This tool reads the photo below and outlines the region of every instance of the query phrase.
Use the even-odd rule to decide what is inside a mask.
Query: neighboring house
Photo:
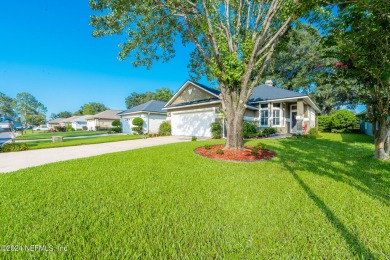
[[[356,115],[360,118],[360,128],[361,132],[362,132],[368,135],[373,136],[373,127],[371,122],[365,121],[364,115],[368,112],[365,110]],[[379,122],[377,122],[377,128],[379,128]],[[390,130],[389,132],[389,142],[390,140]],[[388,118],[389,122],[390,120],[390,115]]]
[[[112,128],[112,122],[115,120],[120,120],[120,118],[117,114],[123,111],[121,110],[107,110],[87,118],[87,127],[89,131],[96,131],[100,129],[103,129]]]
[[[87,118],[91,117],[93,115],[84,115],[76,118],[71,122],[72,127],[76,130],[80,130],[87,129]]]
[[[307,95],[296,92],[275,87],[272,86],[272,81],[267,81],[266,84],[254,88],[246,106],[247,109],[244,115],[244,120],[254,122],[259,128],[263,129],[269,127],[273,127],[277,129],[279,133],[298,133],[303,131],[304,124],[308,129],[316,127],[316,115],[320,111],[313,101]],[[178,91],[167,103],[164,108],[168,112],[167,119],[171,122],[172,130],[172,135],[198,136],[211,137],[211,124],[222,117],[221,111],[221,106],[220,91],[191,81],[186,81]]]
[[[144,122],[143,127],[143,132],[152,134],[159,132],[159,127],[164,120],[165,122],[167,113],[163,108],[166,104],[166,102],[152,100],[124,111],[118,114],[121,118],[122,132],[125,133],[132,133],[132,120],[137,117],[142,118]]]
[[[64,125],[63,121],[67,119],[65,118],[58,118],[51,120],[47,122],[47,124],[48,128],[53,129],[56,127],[62,126]]]

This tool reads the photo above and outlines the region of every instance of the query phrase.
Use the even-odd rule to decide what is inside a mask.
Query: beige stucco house
[[[105,129],[112,128],[112,122],[115,120],[120,120],[120,116],[116,115],[122,111],[123,110],[107,110],[102,112],[95,115],[91,116],[86,119],[87,121],[87,129],[90,131],[96,131],[100,129]]]
[[[253,89],[253,92],[246,105],[247,109],[244,116],[244,121],[250,121],[256,124],[259,128],[263,129],[269,127],[273,127],[277,129],[279,133],[295,133],[300,132],[305,128],[308,130],[316,126],[316,114],[320,112],[318,108],[309,96],[300,93],[279,88],[273,87],[271,81],[267,81],[266,83]],[[164,108],[167,112],[167,120],[171,121],[172,129],[172,135],[198,136],[211,137],[211,129],[210,125],[219,118],[223,117],[220,112],[221,108],[220,91],[188,80],[167,103]]]

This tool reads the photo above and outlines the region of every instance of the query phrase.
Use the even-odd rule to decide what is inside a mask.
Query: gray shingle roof
[[[294,91],[282,89],[277,87],[269,86],[264,84],[254,88],[251,96],[248,101],[250,103],[263,101],[279,99],[298,97],[301,97],[308,96]]]
[[[147,102],[134,107],[124,111],[123,111],[117,114],[119,115],[128,114],[128,113],[145,112],[149,112],[162,113],[166,114],[167,112],[161,109],[166,105],[166,102],[154,100],[151,100]]]

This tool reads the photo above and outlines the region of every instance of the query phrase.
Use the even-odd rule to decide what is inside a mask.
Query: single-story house
[[[308,95],[275,87],[273,87],[272,81],[265,82],[267,83],[254,88],[251,96],[246,105],[247,110],[244,115],[244,120],[253,122],[261,129],[272,127],[277,129],[279,133],[298,133],[302,132],[304,128],[308,129],[316,127],[316,115],[321,112]],[[172,135],[197,136],[211,137],[211,124],[222,117],[221,110],[221,106],[220,91],[192,81],[186,81],[171,99],[167,103],[164,108],[167,112],[167,120],[171,121],[172,131]]]
[[[371,136],[373,136],[373,127],[371,122],[366,121],[366,119],[364,118],[367,111],[365,110],[356,115],[360,118],[360,130],[361,132]],[[377,128],[379,128],[379,122],[377,122]],[[389,143],[390,141],[390,130],[389,132]],[[390,115],[388,118],[389,122],[390,120]]]
[[[60,125],[63,126],[70,126],[76,130],[81,130],[86,127],[87,127],[87,118],[91,117],[91,115],[85,115],[81,116],[73,116],[65,119],[59,122]]]
[[[142,118],[144,122],[143,127],[143,132],[150,134],[159,133],[159,128],[162,122],[166,121],[166,117],[167,113],[163,108],[166,104],[166,102],[152,100],[147,102],[129,109],[121,112],[118,114],[121,118],[122,132],[125,133],[132,133],[132,120],[137,117]]]
[[[59,126],[63,126],[63,124],[64,126],[63,121],[67,119],[65,118],[57,118],[52,120],[51,120],[47,122],[47,124],[48,128],[52,129]]]
[[[112,122],[115,120],[120,120],[120,116],[116,115],[122,111],[123,110],[106,110],[102,112],[92,116],[87,117],[87,127],[89,131],[97,131],[100,129],[105,129],[112,128]]]

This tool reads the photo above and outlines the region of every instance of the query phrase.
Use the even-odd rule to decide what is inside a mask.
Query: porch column
[[[297,117],[301,120],[297,120],[297,133],[303,133],[303,126],[304,110],[304,106],[303,99],[298,99],[297,104]]]

